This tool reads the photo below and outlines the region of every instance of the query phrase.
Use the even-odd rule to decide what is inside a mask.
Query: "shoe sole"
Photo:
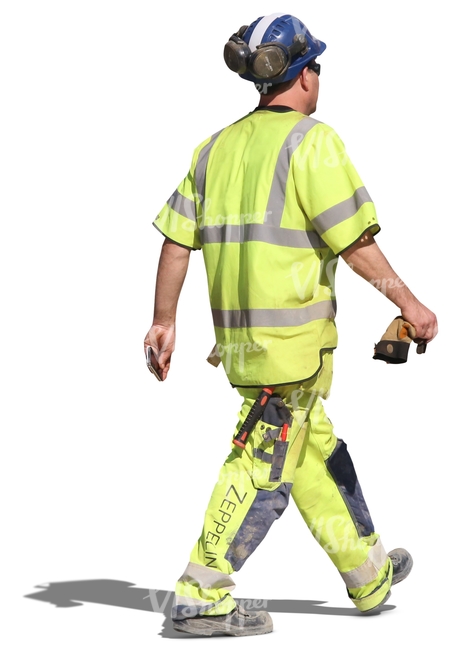
[[[219,635],[236,636],[244,636],[259,635],[273,632],[273,626],[272,621],[270,624],[253,629],[253,628],[228,628],[224,625],[216,624],[212,621],[207,624],[199,625],[198,628],[182,621],[173,621],[173,626],[174,630],[184,633],[205,636]]]

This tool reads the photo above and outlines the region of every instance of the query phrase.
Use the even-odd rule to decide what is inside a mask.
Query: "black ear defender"
[[[307,38],[302,34],[296,34],[290,47],[276,41],[260,44],[252,54],[248,44],[241,39],[249,26],[242,26],[238,32],[232,35],[224,48],[224,58],[228,68],[239,74],[244,74],[248,72],[258,79],[272,79],[280,76],[285,73],[295,56],[305,54],[308,49]]]
[[[242,26],[238,31],[238,32],[232,35],[224,48],[224,59],[229,69],[239,74],[243,74],[247,71],[248,63],[251,55],[251,51],[247,43],[241,38],[249,27],[247,26]]]

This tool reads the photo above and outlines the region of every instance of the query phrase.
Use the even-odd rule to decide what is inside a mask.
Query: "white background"
[[[347,441],[377,529],[387,549],[405,545],[413,554],[416,564],[408,581],[393,590],[392,609],[370,618],[355,616],[338,574],[305,527],[293,503],[236,577],[236,598],[266,599],[275,624],[275,634],[239,642],[277,648],[296,635],[315,646],[358,648],[362,639],[378,648],[434,642],[459,627],[457,608],[461,579],[460,500],[463,444],[461,354],[462,128],[460,21],[452,3],[342,1],[269,3],[157,3],[150,1],[19,1],[2,4],[0,20],[1,155],[2,393],[2,635],[9,636],[8,648],[141,648],[176,643],[163,614],[152,612],[153,590],[171,591],[200,532],[204,510],[229,444],[240,402],[221,368],[213,369],[205,360],[214,340],[201,252],[193,255],[179,306],[177,347],[168,380],[160,385],[144,367],[143,338],[151,322],[156,268],[162,238],[150,224],[188,169],[193,146],[254,108],[258,97],[252,85],[230,72],[221,58],[229,34],[261,15],[284,10],[297,15],[328,48],[321,58],[320,97],[315,117],[335,127],[375,203],[382,230],[376,241],[413,292],[438,315],[440,334],[422,357],[411,351],[407,365],[389,366],[372,360],[373,347],[398,309],[340,262],[337,285],[339,346],[335,359],[335,379],[327,410],[338,435]],[[54,582],[59,605],[73,599],[84,606],[60,607],[25,597]]]

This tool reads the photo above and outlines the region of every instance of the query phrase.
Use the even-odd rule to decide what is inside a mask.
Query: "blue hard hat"
[[[294,47],[295,41],[302,42],[306,45],[294,54],[291,49],[288,56],[289,64],[279,76],[275,77],[269,76],[269,80],[276,84],[284,82],[294,78],[311,60],[322,54],[326,47],[325,43],[313,37],[306,26],[297,18],[289,14],[277,13],[261,17],[248,26],[241,36],[242,41],[247,44],[253,56],[258,46],[274,43],[281,46],[284,51],[288,53],[288,48]],[[253,74],[253,69],[248,68],[245,72],[239,74],[242,78],[256,83],[261,83],[264,76],[258,77]]]

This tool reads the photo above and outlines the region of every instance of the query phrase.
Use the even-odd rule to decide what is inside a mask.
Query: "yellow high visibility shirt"
[[[313,377],[320,369],[324,352],[337,346],[337,333],[334,319],[336,310],[334,279],[339,254],[348,248],[368,230],[375,234],[380,230],[373,203],[346,153],[343,143],[331,127],[294,110],[282,107],[278,109],[258,109],[204,141],[195,150],[189,172],[155,219],[154,225],[165,236],[181,245],[203,251],[218,352],[230,381],[233,386],[258,386],[293,383]]]

